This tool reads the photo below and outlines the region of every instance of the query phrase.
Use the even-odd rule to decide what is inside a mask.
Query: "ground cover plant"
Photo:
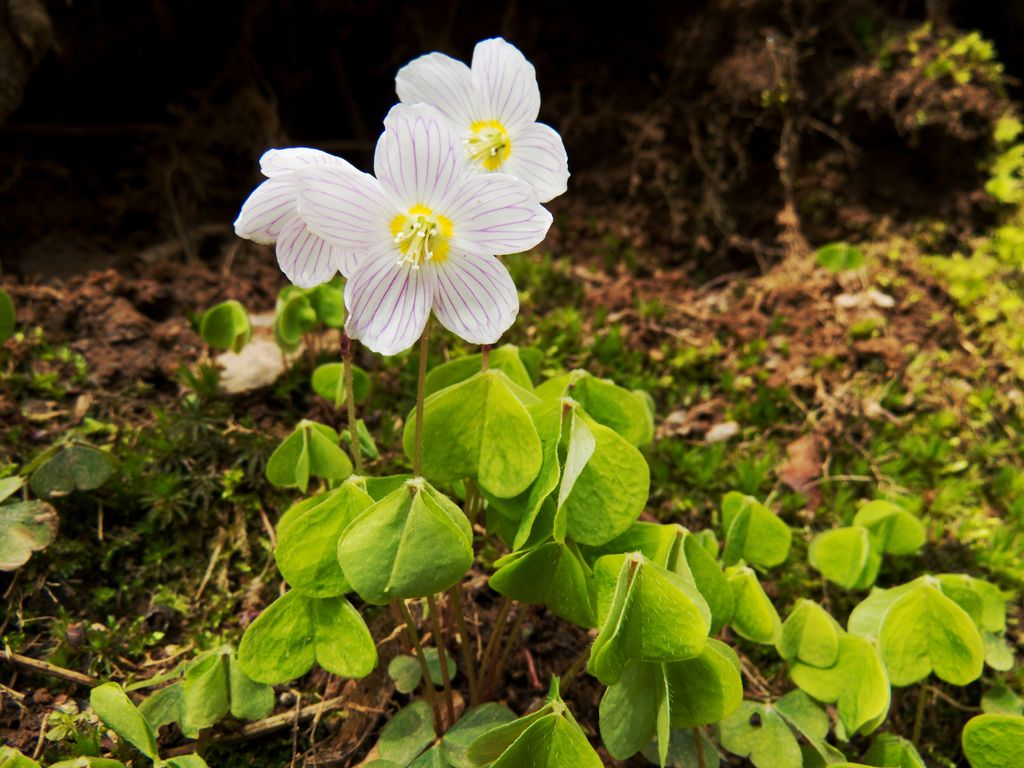
[[[545,250],[555,198],[566,190],[567,158],[559,133],[539,122],[535,69],[514,46],[497,37],[477,43],[471,67],[435,52],[398,70],[397,105],[386,115],[370,175],[324,151],[292,147],[263,154],[263,180],[241,208],[235,232],[261,245],[250,298],[212,287],[186,321],[191,346],[169,369],[177,388],[103,399],[85,358],[44,329],[45,297],[31,284],[0,294],[7,427],[0,476],[0,564],[5,576],[3,766],[160,766],[329,764],[379,766],[757,765],[1014,766],[1022,733],[1020,595],[1024,578],[1019,386],[1017,210],[1008,112],[993,130],[989,190],[999,222],[964,254],[939,254],[946,234],[932,230],[810,245],[797,241],[766,275],[689,288],[675,272],[633,279],[620,242],[596,236],[598,255],[624,264],[610,277]],[[924,47],[926,78],[971,82],[973,66],[995,79],[990,46],[977,36],[935,36],[927,25],[879,45],[882,73]],[[261,287],[270,255],[291,284],[275,292]]]

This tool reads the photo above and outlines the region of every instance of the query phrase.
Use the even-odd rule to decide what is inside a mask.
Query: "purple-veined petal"
[[[341,247],[331,244],[310,231],[302,219],[296,214],[289,221],[282,230],[277,241],[276,250],[278,262],[282,271],[291,282],[303,288],[309,288],[330,281],[341,268],[347,254]]]
[[[381,249],[392,242],[389,226],[397,211],[387,202],[378,180],[351,167],[332,165],[314,165],[295,171],[293,175],[297,191],[299,214],[313,232],[334,244],[350,250]]]
[[[492,173],[474,175],[463,179],[456,196],[440,211],[453,222],[453,236],[451,244],[454,249],[475,253],[502,255],[528,250],[543,240],[552,222],[551,214],[541,206],[532,190],[523,182],[507,174]]]
[[[431,105],[457,126],[463,127],[480,118],[480,100],[475,87],[470,68],[462,62],[437,52],[418,57],[400,69],[396,77],[396,92],[401,102],[410,105],[420,103]]]
[[[519,130],[511,137],[512,150],[502,167],[501,171],[521,180],[531,187],[542,203],[550,200],[566,192],[569,175],[567,154],[560,135],[553,129],[545,124],[535,123]]]
[[[518,313],[519,305],[517,290],[506,267],[493,256],[452,252],[444,262],[435,266],[436,282],[434,297],[434,313],[445,327],[468,342],[476,344],[494,344],[513,323]]]
[[[537,120],[540,104],[540,94],[534,66],[530,64],[518,49],[501,38],[495,38],[479,42],[475,47],[472,62],[472,73],[488,112],[484,119],[496,119],[503,123],[506,129],[512,129],[530,124]]]
[[[361,341],[374,352],[385,355],[394,355],[412,346],[420,336],[428,319],[433,299],[435,279],[434,272],[431,268],[413,269],[409,263],[399,263],[400,256],[395,249],[363,256],[358,268],[346,284],[345,301],[349,314],[346,324],[346,331],[350,337]]]
[[[338,269],[346,279],[351,277],[362,262],[365,255],[363,252],[341,249],[338,256]]]
[[[279,179],[269,179],[258,186],[244,203],[234,225],[235,232],[238,236],[261,243],[267,244],[275,242],[284,226],[296,212],[296,192],[294,183],[289,177]]]
[[[310,165],[336,165],[352,167],[350,163],[343,159],[317,149],[302,147],[271,149],[264,153],[260,159],[261,172],[268,177],[272,177],[282,174],[292,172]]]
[[[426,104],[410,105],[399,104],[393,107],[384,121],[385,129],[377,144],[374,161],[375,175],[390,199],[403,210],[419,204],[432,208],[448,196],[466,172],[466,158],[460,139],[454,129],[438,111]]]

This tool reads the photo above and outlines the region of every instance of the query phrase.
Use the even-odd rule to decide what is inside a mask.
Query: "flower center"
[[[447,217],[435,213],[427,206],[415,205],[405,214],[399,214],[392,221],[390,227],[394,242],[402,256],[399,263],[408,264],[417,269],[425,262],[443,263],[447,259],[449,247],[448,242],[452,235],[452,223]]]
[[[511,154],[511,142],[507,131],[502,123],[496,120],[474,121],[470,126],[470,133],[463,141],[468,155],[472,161],[480,163],[487,171],[496,171]]]

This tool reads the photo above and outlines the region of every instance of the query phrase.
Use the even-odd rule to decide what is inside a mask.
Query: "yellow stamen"
[[[474,121],[470,126],[470,133],[463,141],[470,159],[481,164],[487,171],[496,171],[507,160],[511,153],[511,143],[507,130],[501,122],[496,120]]]
[[[449,249],[449,240],[452,236],[453,229],[451,221],[445,216],[434,213],[429,207],[418,204],[411,207],[407,213],[395,216],[390,225],[393,240],[402,255],[401,263],[407,263],[417,270],[425,261],[431,261],[437,264],[443,263],[447,258]]]

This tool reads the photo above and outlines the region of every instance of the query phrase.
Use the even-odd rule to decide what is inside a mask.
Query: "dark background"
[[[794,199],[808,237],[847,235],[865,213],[910,217],[930,210],[969,228],[986,212],[963,194],[978,187],[977,150],[988,136],[957,135],[941,126],[914,135],[885,113],[893,98],[874,111],[869,96],[848,97],[850,68],[872,64],[879,41],[933,19],[938,24],[978,30],[994,42],[1009,79],[1001,97],[1018,97],[1024,68],[1024,4],[1015,2],[914,2],[713,0],[706,2],[556,3],[277,1],[97,0],[44,5],[52,27],[52,45],[37,45],[39,62],[25,85],[22,102],[0,126],[0,261],[7,272],[61,274],[122,261],[171,240],[193,257],[212,257],[222,246],[241,201],[259,180],[257,158],[268,146],[313,145],[343,155],[365,168],[385,112],[394,101],[393,76],[402,63],[434,49],[468,61],[476,40],[501,34],[518,46],[537,67],[543,102],[541,117],[564,133],[573,174],[568,195],[554,204],[564,230],[622,237],[665,261],[699,260],[722,268],[777,256],[781,208]],[[793,96],[786,106],[765,109],[760,93],[782,82]],[[779,162],[787,123],[798,135],[788,181]],[[807,191],[834,190],[813,215],[806,214]]]

